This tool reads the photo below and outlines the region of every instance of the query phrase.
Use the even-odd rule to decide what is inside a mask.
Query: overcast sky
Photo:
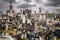
[[[34,13],[35,10],[38,14],[39,10],[38,8],[41,7],[42,9],[42,13],[45,13],[46,11],[58,13],[60,12],[60,0],[0,0],[0,11],[6,12],[7,8],[8,10],[9,2],[13,2],[13,6],[15,11],[18,12],[22,9],[27,8],[27,7],[31,9]]]

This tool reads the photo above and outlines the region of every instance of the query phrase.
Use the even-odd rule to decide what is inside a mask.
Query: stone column
[[[44,40],[44,36],[39,36],[39,40]]]
[[[6,25],[6,37],[8,34],[7,35],[8,28],[8,24],[4,24]]]
[[[58,37],[54,36],[54,40],[57,40],[57,38]]]
[[[42,40],[41,36],[39,36],[39,40]]]

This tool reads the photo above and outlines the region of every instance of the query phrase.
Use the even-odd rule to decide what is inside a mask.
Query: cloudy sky
[[[8,8],[9,4],[9,2],[13,2],[13,6],[15,11],[18,12],[22,9],[27,8],[27,7],[31,9],[34,13],[35,10],[38,14],[39,12],[39,7],[43,8],[42,9],[42,13],[45,13],[46,11],[50,12],[59,13],[60,11],[60,0],[0,0],[0,11],[3,11],[5,13]]]

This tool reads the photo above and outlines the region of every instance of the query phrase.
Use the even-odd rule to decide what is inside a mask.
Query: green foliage
[[[29,40],[26,38],[22,38],[22,40]]]
[[[60,39],[56,39],[59,40],[60,40]]]
[[[57,37],[57,40],[60,40],[60,37]]]
[[[46,14],[49,16],[54,16],[56,14]]]

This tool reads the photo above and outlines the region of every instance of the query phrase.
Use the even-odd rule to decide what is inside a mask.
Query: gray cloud
[[[60,9],[55,9],[56,11],[56,13],[60,13]]]
[[[37,3],[41,3],[41,0],[36,0]]]
[[[31,2],[31,0],[25,0],[23,1],[30,2]]]
[[[3,0],[1,1],[8,2],[15,2],[15,0]]]
[[[18,6],[18,8],[22,8],[33,7],[37,5],[26,4],[22,4]]]
[[[60,5],[56,3],[48,3],[44,5],[49,6],[57,7]]]
[[[48,0],[49,2],[54,3],[60,4],[60,0]]]
[[[16,6],[14,9],[17,8],[24,8],[31,7],[35,7],[36,5],[26,4],[31,2],[31,0],[24,0],[25,3],[26,1],[25,5],[22,1],[22,4],[14,2],[16,1],[14,0],[0,0],[1,1],[0,4],[0,11],[6,11],[8,9],[9,3],[7,2],[13,2],[13,6]],[[53,7],[59,7],[60,5],[60,0],[48,0],[48,2],[41,5],[44,5],[45,8],[47,6],[48,7],[52,6]],[[34,4],[34,1],[37,3],[35,4],[39,4],[40,7],[41,2],[42,4],[41,0],[35,0],[33,1]],[[58,14],[60,12],[60,8],[58,9],[51,9],[57,12]],[[16,5],[14,5],[14,4],[15,4]],[[18,6],[18,4],[19,4],[19,5]],[[49,8],[47,8],[47,9],[48,9]]]
[[[8,3],[1,1],[0,4],[0,11],[6,12],[6,11],[8,7]]]
[[[48,0],[48,1],[49,2],[44,5],[49,6],[58,7],[60,4],[60,0]]]

